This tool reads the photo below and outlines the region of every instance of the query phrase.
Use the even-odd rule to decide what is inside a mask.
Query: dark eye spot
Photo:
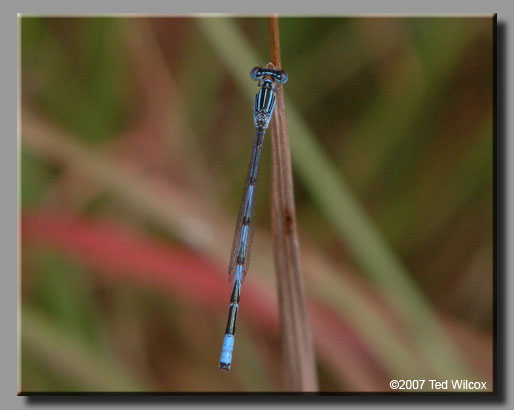
[[[258,80],[258,73],[260,69],[259,67],[255,67],[250,71],[250,75],[252,79],[253,80]]]
[[[283,85],[284,84],[288,81],[288,75],[286,71],[282,70],[280,72],[280,81]]]

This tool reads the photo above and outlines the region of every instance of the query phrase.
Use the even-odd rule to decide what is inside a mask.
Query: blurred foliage
[[[279,390],[280,351],[276,323],[264,327],[250,310],[263,308],[265,295],[275,296],[269,235],[269,142],[263,155],[256,215],[259,227],[250,275],[259,286],[244,289],[233,370],[227,378],[216,371],[230,287],[218,274],[223,298],[213,297],[214,310],[200,290],[195,297],[185,280],[166,289],[157,279],[158,266],[136,276],[137,252],[127,253],[123,238],[109,242],[116,255],[106,256],[101,251],[102,234],[94,235],[82,226],[116,226],[156,248],[195,253],[193,259],[208,258],[223,271],[228,260],[233,228],[252,142],[252,95],[257,91],[248,74],[251,67],[268,62],[267,24],[264,18],[23,18],[21,24],[22,125],[21,180],[22,217],[22,391],[150,390],[155,391],[271,391]],[[294,170],[297,210],[312,322],[336,333],[315,334],[322,391],[388,391],[387,380],[407,375],[420,378],[447,372],[492,381],[492,189],[493,150],[492,127],[492,20],[487,18],[281,18],[282,59],[290,79],[285,87]],[[119,279],[113,272],[123,271],[129,279]]]

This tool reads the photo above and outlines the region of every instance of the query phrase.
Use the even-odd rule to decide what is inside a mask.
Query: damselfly
[[[250,73],[252,79],[258,81],[259,90],[255,97],[254,110],[254,123],[256,130],[254,144],[239,214],[235,231],[229,267],[229,280],[233,280],[233,284],[228,319],[221,354],[219,368],[229,371],[231,366],[233,347],[242,281],[247,273],[249,265],[253,228],[253,220],[258,171],[264,136],[272,117],[276,102],[275,92],[277,84],[283,84],[287,82],[288,76],[285,71],[276,69],[270,62],[266,67],[254,67]]]

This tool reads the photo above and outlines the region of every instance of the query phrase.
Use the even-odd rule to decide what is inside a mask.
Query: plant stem
[[[318,391],[317,376],[312,338],[307,315],[303,282],[301,274],[300,253],[296,225],[294,195],[289,142],[286,120],[283,88],[279,86],[276,93],[277,97],[277,103],[271,125],[272,149],[272,177],[271,208],[273,247],[275,267],[277,276],[284,366],[284,387],[290,391]],[[268,18],[270,41],[270,52],[273,65],[280,69],[281,63],[278,16],[274,15]]]

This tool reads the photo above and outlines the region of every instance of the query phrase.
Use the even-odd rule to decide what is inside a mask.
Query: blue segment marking
[[[227,333],[224,337],[220,359],[220,369],[230,370],[231,360],[232,362],[232,357],[234,342],[234,336]]]

